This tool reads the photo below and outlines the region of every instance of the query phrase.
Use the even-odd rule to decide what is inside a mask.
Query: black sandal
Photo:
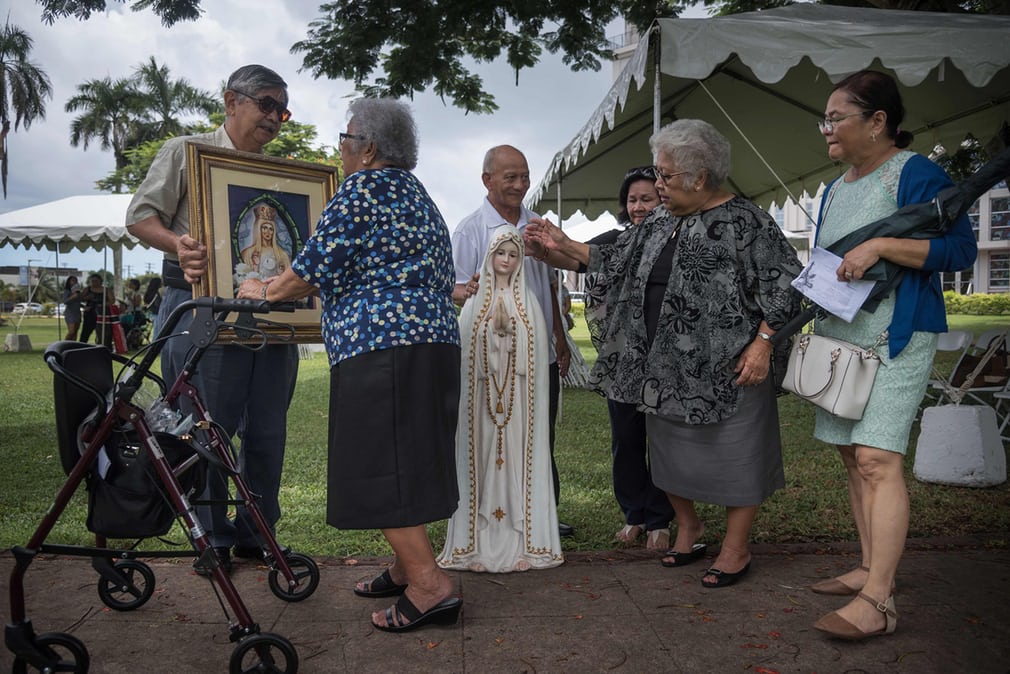
[[[395,605],[386,609],[385,616],[385,625],[372,623],[375,628],[383,631],[394,632],[403,632],[422,627],[426,624],[439,625],[452,625],[457,622],[462,608],[462,599],[458,597],[451,597],[446,599],[424,612],[419,611],[406,595],[402,595]],[[409,622],[403,623],[402,618],[406,618]]]
[[[701,581],[702,585],[707,588],[718,588],[731,586],[744,577],[749,572],[751,565],[750,560],[740,571],[733,573],[725,572],[714,567],[707,569]],[[704,577],[710,575],[717,577],[715,581],[706,581]]]
[[[707,544],[695,543],[690,552],[678,552],[670,548],[660,561],[663,567],[678,567],[685,566],[701,559],[706,555],[707,549]],[[666,561],[666,557],[673,558],[671,562]]]
[[[368,583],[365,589],[354,588],[354,592],[357,596],[369,598],[379,598],[393,596],[402,595],[408,586],[396,584],[392,579],[388,569]]]

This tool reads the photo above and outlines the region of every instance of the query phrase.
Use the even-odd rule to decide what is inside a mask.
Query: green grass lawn
[[[20,331],[29,336],[34,350],[26,353],[0,353],[0,455],[6,468],[0,472],[0,549],[26,543],[64,480],[55,441],[52,378],[41,357],[44,346],[58,338],[55,318],[25,318]],[[296,393],[289,416],[287,452],[281,498],[284,515],[277,528],[280,542],[314,556],[388,555],[389,551],[379,532],[337,531],[325,525],[326,436],[329,374],[325,355],[301,361]],[[813,407],[791,396],[779,398],[787,484],[763,506],[754,526],[753,540],[768,543],[855,540],[845,489],[845,475],[834,449],[812,438]],[[577,535],[563,541],[567,550],[607,549],[623,520],[612,494],[609,428],[604,398],[588,391],[565,389],[556,449],[562,485],[560,518],[576,526]],[[911,537],[987,534],[992,545],[1006,545],[1010,530],[1010,485],[984,489],[957,488],[920,483],[911,476],[917,427],[905,463],[911,502]],[[82,545],[92,541],[85,527],[85,493],[81,489],[47,541]],[[950,316],[950,328],[980,331],[1007,323],[1004,317]],[[724,531],[720,511],[711,505],[699,507],[707,525],[706,541],[718,541]],[[591,362],[594,355],[583,320],[579,319],[574,334],[583,354]],[[445,523],[430,526],[435,546],[441,547]],[[949,370],[953,364],[950,354],[938,355],[939,368]],[[12,325],[0,326],[0,336],[13,331]]]

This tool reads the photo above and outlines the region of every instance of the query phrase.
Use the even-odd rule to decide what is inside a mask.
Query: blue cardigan
[[[939,273],[964,270],[974,263],[977,253],[977,243],[968,217],[964,214],[944,236],[931,239],[929,252],[921,270],[907,268],[896,290],[895,308],[889,328],[889,355],[893,360],[909,342],[914,331],[941,333],[948,330]],[[922,155],[916,154],[907,161],[900,176],[897,197],[898,207],[931,201],[940,190],[953,184],[943,169]],[[824,202],[822,198],[818,221],[818,230],[823,217]],[[835,181],[825,188],[825,196]]]

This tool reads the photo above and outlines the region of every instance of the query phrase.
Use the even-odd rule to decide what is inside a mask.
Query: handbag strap
[[[809,341],[809,337],[801,336],[797,343],[795,348],[800,352],[798,365],[794,370],[794,389],[798,396],[809,398],[815,398],[821,395],[831,386],[835,373],[837,361],[841,352],[841,348],[836,348],[832,350],[830,360],[828,366],[828,377],[827,381],[821,389],[813,393],[809,393],[802,391],[801,380],[801,374]]]
[[[888,341],[889,335],[889,330],[885,329],[877,338],[873,345],[868,348],[864,349],[867,357],[871,357],[879,359],[877,352],[877,349]]]

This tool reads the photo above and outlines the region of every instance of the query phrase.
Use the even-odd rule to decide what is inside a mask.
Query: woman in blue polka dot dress
[[[315,232],[287,271],[266,283],[250,279],[241,284],[239,296],[276,302],[319,294],[323,306],[322,331],[331,367],[327,523],[340,529],[380,529],[395,553],[394,565],[372,581],[359,583],[353,591],[363,597],[401,596],[395,605],[371,614],[375,628],[401,632],[428,624],[455,624],[462,606],[450,577],[437,566],[425,524],[452,516],[458,501],[454,446],[460,386],[460,340],[452,294],[454,275],[449,234],[440,212],[411,170],[416,166],[418,142],[414,121],[407,105],[391,99],[358,99],[350,104],[347,132],[340,134],[340,148],[346,177],[319,220]]]

